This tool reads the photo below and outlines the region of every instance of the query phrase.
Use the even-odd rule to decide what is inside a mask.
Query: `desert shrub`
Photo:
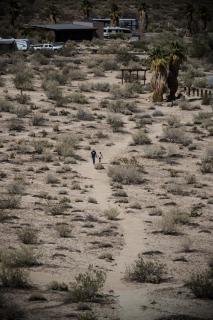
[[[69,72],[68,76],[70,80],[78,80],[78,81],[82,80],[86,80],[86,74],[82,71],[74,69],[71,69]]]
[[[139,254],[137,259],[132,266],[131,266],[126,269],[126,278],[130,280],[131,281],[142,282],[142,283],[146,282],[151,283],[160,283],[162,280],[163,275],[165,271],[165,265],[154,261],[144,261],[142,254]]]
[[[70,94],[68,98],[69,102],[80,104],[87,104],[89,103],[87,97],[84,95],[80,93],[76,92],[72,93],[71,96]]]
[[[75,277],[75,282],[72,283],[69,292],[68,300],[72,302],[78,302],[93,301],[100,292],[104,285],[106,280],[106,276],[105,272],[97,270],[95,270],[93,266],[89,266],[88,270],[84,273],[80,273],[79,275]]]
[[[95,119],[92,113],[89,112],[82,109],[79,109],[77,112],[76,117],[78,120],[85,121],[93,121]]]
[[[194,124],[201,125],[203,125],[205,122],[206,121],[212,118],[212,114],[213,116],[212,112],[204,112],[202,111],[200,112],[196,115],[194,117]]]
[[[48,71],[45,76],[45,80],[48,81],[53,81],[58,83],[58,85],[65,85],[67,81],[67,78],[65,74],[63,74],[63,72],[55,70],[50,70],[52,71]]]
[[[213,173],[213,148],[208,148],[205,155],[201,161],[201,171],[203,174],[208,173]]]
[[[91,71],[93,72],[95,77],[104,77],[105,75],[103,67],[99,67],[95,66],[97,67],[93,67]]]
[[[1,251],[0,254],[0,259],[2,264],[9,267],[21,268],[24,267],[30,267],[39,265],[38,258],[38,257],[32,250],[32,249],[26,246],[21,246],[21,247],[14,249],[6,249]]]
[[[32,142],[35,152],[36,153],[41,154],[45,152],[46,150],[50,145],[48,142],[49,141],[41,140],[34,140],[33,143]]]
[[[49,63],[49,59],[43,55],[43,54],[39,52],[35,52],[32,56],[32,60],[35,64],[46,65]]]
[[[29,276],[27,272],[20,268],[8,266],[4,264],[1,264],[0,269],[0,280],[1,284],[3,287],[12,288],[28,288],[30,287],[29,280]],[[1,312],[0,310],[0,314],[1,316]],[[13,319],[15,318],[10,318]]]
[[[196,176],[193,174],[189,174],[189,173],[185,175],[185,180],[187,184],[195,184],[196,182]]]
[[[27,226],[18,231],[18,236],[22,243],[25,244],[37,244],[38,242],[38,234],[37,230],[31,227]]]
[[[192,274],[192,275],[187,285],[192,291],[197,298],[206,299],[213,299],[213,278],[210,270],[206,270],[201,272],[200,272]]]
[[[21,194],[20,195],[24,193],[26,188],[24,183],[22,182],[24,181],[18,180],[20,181],[15,181],[10,183],[10,184],[7,185],[7,191],[8,193],[13,195],[17,194]]]
[[[17,102],[21,104],[28,104],[31,100],[31,99],[30,95],[25,94],[21,93],[23,94],[18,94],[16,97]]]
[[[111,88],[110,92],[112,97],[112,99],[126,99],[135,98],[138,96],[134,93],[136,92],[132,89],[135,88],[131,85],[127,85],[120,87],[122,86],[117,85],[113,85]]]
[[[15,209],[19,208],[21,201],[21,196],[13,195],[1,195],[0,198],[0,209]]]
[[[111,125],[113,132],[119,132],[124,125],[123,120],[121,119],[122,118],[116,115],[109,115],[107,119],[107,122]]]
[[[192,141],[190,137],[187,137],[186,133],[184,132],[183,128],[179,128],[167,127],[163,129],[163,139],[168,142],[174,143],[181,144],[185,146],[189,145]]]
[[[104,216],[109,220],[116,220],[118,217],[120,213],[118,209],[116,208],[109,208],[111,209],[106,209],[104,212]]]
[[[17,106],[14,111],[14,112],[17,116],[19,118],[23,118],[31,113],[31,109],[28,108],[30,107],[24,106]]]
[[[167,213],[162,215],[162,218],[160,224],[161,229],[162,233],[167,234],[177,234],[178,232],[178,225],[183,224],[183,225],[189,223],[190,219],[190,213],[186,212],[187,211],[180,209],[182,208],[174,208],[167,212]]]
[[[58,233],[60,237],[65,238],[69,238],[71,235],[72,229],[66,224],[60,224],[56,225],[56,230]]]
[[[43,126],[46,120],[42,114],[36,113],[38,114],[34,114],[32,118],[32,125],[35,126]]]
[[[95,165],[95,169],[98,170],[103,170],[104,168],[103,164],[102,163],[98,163]]]
[[[91,89],[97,91],[105,92],[109,92],[110,90],[110,84],[106,82],[95,82],[97,83],[92,83],[91,85]]]
[[[108,56],[105,60],[104,58],[101,64],[101,68],[102,67],[104,71],[114,71],[119,69],[119,65],[118,64],[114,58],[110,58]]]
[[[65,135],[61,137],[60,138],[56,146],[56,150],[58,154],[59,155],[65,157],[73,156],[74,154],[74,150],[77,148],[78,144],[78,139],[74,136],[69,135]]]
[[[121,100],[117,100],[119,101],[111,102],[113,103],[108,102],[107,107],[111,113],[112,112],[126,114],[130,114],[136,112],[137,112],[137,108],[135,103],[133,102],[125,102]]]
[[[68,285],[63,282],[62,283],[57,281],[53,281],[49,283],[48,288],[48,289],[56,291],[68,291]]]
[[[59,89],[58,82],[51,80],[45,80],[42,82],[42,86],[45,91],[48,98],[49,99],[56,101],[62,98],[62,91],[60,87]]]
[[[172,127],[177,128],[181,126],[180,119],[176,116],[172,115],[168,117],[167,122],[170,127]]]
[[[166,235],[174,235],[178,234],[178,228],[177,224],[174,219],[173,216],[163,214],[162,219],[161,218],[160,224],[161,232]]]
[[[4,87],[4,78],[3,80],[2,76],[0,76],[0,87]]]
[[[212,99],[212,97],[207,95],[203,95],[205,96],[202,98],[202,105],[211,105]]]
[[[32,77],[32,73],[28,70],[21,70],[23,71],[19,71],[15,76],[14,80],[14,84],[16,88],[21,90],[21,92],[27,90],[32,90],[33,88]]]
[[[166,150],[165,152],[165,148],[160,145],[154,145],[152,146],[148,146],[144,149],[145,153],[145,157],[149,158],[150,159],[161,159],[165,156]]]
[[[1,97],[0,102],[0,112],[5,112],[12,113],[14,112],[14,108],[13,104],[9,101],[5,99],[2,99]]]
[[[78,320],[98,320],[97,316],[92,312],[87,312],[82,314],[81,313],[78,317]]]
[[[9,213],[7,213],[3,210],[1,210],[0,213],[0,223],[3,223],[11,218],[10,217],[8,214]]]
[[[109,177],[111,177],[114,182],[116,182],[124,184],[140,184],[144,182],[144,179],[142,173],[138,168],[134,166],[124,165],[116,165],[114,166],[110,166],[108,172]]]
[[[67,204],[65,203],[57,202],[59,203],[54,202],[56,203],[50,203],[50,201],[47,205],[47,210],[54,216],[59,215],[63,215],[67,209]]]
[[[58,178],[55,174],[49,173],[46,178],[46,183],[49,184],[58,184],[59,183],[59,179]]]
[[[10,119],[8,123],[8,127],[10,131],[16,131],[20,132],[24,130],[25,129],[24,124],[24,123],[21,119],[13,118],[11,119]]]
[[[80,91],[85,92],[91,92],[91,85],[88,83],[82,83],[82,85],[81,83],[79,87]]]
[[[144,130],[140,129],[137,133],[133,134],[133,137],[132,135],[134,145],[139,145],[150,144],[151,142],[151,140],[145,132]]]

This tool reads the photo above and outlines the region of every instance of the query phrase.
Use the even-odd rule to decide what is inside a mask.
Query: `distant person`
[[[95,165],[96,157],[97,159],[97,154],[95,150],[93,149],[91,152],[92,162],[93,160],[93,165]]]
[[[99,152],[98,157],[99,163],[101,163],[103,156],[101,152]]]

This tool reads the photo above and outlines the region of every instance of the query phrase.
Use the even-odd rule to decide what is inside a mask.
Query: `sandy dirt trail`
[[[144,304],[147,296],[145,293],[148,289],[142,290],[140,285],[132,284],[123,281],[124,274],[127,264],[132,263],[136,258],[138,253],[142,251],[144,239],[142,218],[137,215],[128,215],[123,212],[121,212],[119,224],[120,224],[121,230],[124,236],[124,246],[119,255],[120,256],[115,257],[115,266],[112,271],[108,273],[106,288],[114,290],[114,293],[118,298],[120,306],[120,320],[141,319],[142,313],[141,305]],[[122,139],[117,140],[114,145],[110,147],[104,146],[100,149],[96,148],[97,152],[101,151],[104,157],[103,164],[106,170],[96,170],[93,168],[91,160],[84,163],[78,168],[81,175],[88,179],[88,183],[92,183],[93,187],[91,195],[97,200],[101,211],[114,206],[113,200],[110,200],[111,195],[110,180],[107,174],[107,168],[112,160],[116,157],[121,157],[125,154],[127,147],[131,141],[131,135],[126,133],[125,135],[122,135]]]

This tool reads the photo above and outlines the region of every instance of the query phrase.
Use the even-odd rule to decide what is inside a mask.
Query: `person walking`
[[[101,152],[99,152],[98,157],[99,163],[101,163],[103,156]]]
[[[97,159],[97,154],[95,150],[93,149],[91,152],[92,162],[93,160],[93,165],[95,165],[96,157]]]

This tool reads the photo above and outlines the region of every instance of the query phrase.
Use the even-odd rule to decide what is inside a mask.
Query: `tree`
[[[48,16],[50,21],[56,24],[58,21],[59,12],[58,8],[55,3],[51,1],[51,2],[48,7],[47,10],[47,14]]]
[[[175,100],[175,96],[178,88],[178,76],[180,67],[186,58],[186,54],[184,46],[180,44],[180,43],[176,41],[177,42],[172,42],[169,47],[168,62],[168,66],[169,72],[168,70],[167,84],[170,92],[168,98],[169,101]]]
[[[210,13],[209,13],[208,9],[204,6],[200,6],[198,10],[198,15],[200,22],[201,20],[202,27],[202,31],[207,31],[207,27],[208,23],[211,19]]]
[[[159,102],[163,101],[163,96],[166,91],[167,87],[167,76],[168,72],[167,57],[166,53],[162,48],[158,47],[153,49],[150,53],[151,70],[153,73],[151,81],[151,86],[153,90],[153,101],[155,102]]]
[[[86,0],[82,0],[81,7],[82,10],[84,15],[84,18],[89,19],[90,15],[90,12],[92,8],[92,5],[90,1]]]
[[[14,26],[15,28],[15,24],[18,18],[21,14],[21,7],[20,3],[16,0],[10,0],[9,3],[9,10],[10,18],[10,22],[13,28]]]
[[[119,26],[119,9],[118,7],[114,2],[111,7],[110,20],[111,18],[111,25],[112,27],[116,27]]]
[[[189,35],[192,35],[193,31],[193,27],[194,17],[195,10],[193,4],[189,3],[186,6],[186,10],[185,10],[187,21],[187,28]]]
[[[140,2],[138,6],[139,23],[139,28],[140,38],[142,39],[144,32],[147,31],[148,21],[148,16],[146,3],[142,2]]]

